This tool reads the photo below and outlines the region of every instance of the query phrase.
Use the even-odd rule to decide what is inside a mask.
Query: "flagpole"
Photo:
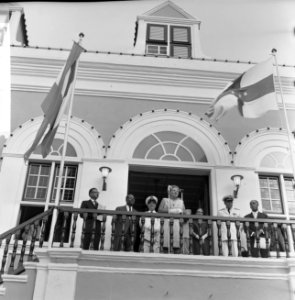
[[[293,182],[294,184],[295,176],[295,160],[293,156],[293,146],[291,138],[292,134],[292,133],[290,129],[288,117],[286,107],[285,100],[284,100],[282,88],[280,76],[278,66],[276,55],[277,51],[276,49],[272,49],[272,54],[274,58],[279,87],[281,100],[282,100],[283,109],[285,121],[287,133],[291,160],[293,176]],[[285,209],[286,219],[290,221],[290,215],[287,200],[284,196],[283,198]],[[292,240],[292,236],[291,231],[289,225],[288,227],[288,231],[289,241]],[[294,251],[293,243],[289,243],[289,245],[291,252],[295,252]]]
[[[57,217],[58,209],[60,205],[60,198],[62,179],[63,172],[67,147],[68,137],[70,126],[70,121],[72,113],[73,101],[76,82],[79,59],[78,59],[76,63],[75,73],[74,76],[73,83],[73,87],[71,95],[69,104],[69,108],[66,122],[65,126],[65,130],[63,148],[60,165],[57,185],[55,201],[55,207],[53,211],[52,219],[49,238],[48,244],[50,249],[52,247],[54,235],[55,224],[57,220]],[[81,33],[79,35],[79,39],[78,44],[80,44],[81,45],[84,35],[85,34]]]

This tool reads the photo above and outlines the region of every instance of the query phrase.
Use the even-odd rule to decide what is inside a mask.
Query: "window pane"
[[[293,180],[290,178],[284,178],[285,182],[285,185],[286,189],[293,190]]]
[[[29,167],[26,184],[25,188],[24,199],[25,200],[37,200],[42,201],[42,202],[46,200],[47,190],[49,181],[50,171],[51,166],[47,164],[39,164],[33,163],[35,164],[30,164]]]
[[[38,174],[39,172],[39,165],[32,165],[31,164],[29,173],[32,174]]]
[[[280,201],[272,201],[272,205],[273,209],[274,212],[278,212],[281,213],[282,211],[282,207]]]
[[[163,149],[161,145],[157,145],[159,146],[154,147],[150,152],[147,157],[147,159],[160,159],[160,158],[164,153]]]
[[[59,199],[62,203],[62,201],[73,202],[74,200],[74,194],[77,174],[77,170],[78,170],[77,166],[65,166],[63,172],[60,194],[60,199]],[[55,172],[54,189],[52,193],[51,202],[54,202],[56,198],[56,194],[58,182],[59,166],[57,166]]]
[[[41,166],[41,175],[49,175],[50,173],[50,166],[43,166],[45,165]]]
[[[279,190],[276,190],[272,189],[271,192],[271,199],[280,199],[280,195]]]
[[[262,207],[263,211],[271,212],[276,213],[283,213],[282,205],[282,201],[280,188],[279,179],[280,178],[276,177],[261,176],[259,179],[260,186],[260,190],[262,201]]]
[[[45,187],[44,186],[46,187],[48,184],[49,177],[47,177],[41,176],[39,182],[39,186]]]
[[[26,189],[25,198],[32,199],[34,199],[34,195],[35,195],[36,188],[31,188],[29,187]]]
[[[268,182],[267,178],[261,178],[259,179],[260,187],[268,187]]]
[[[261,197],[263,198],[267,198],[266,199],[270,198],[270,194],[268,189],[262,188],[260,189],[261,193]]]
[[[168,155],[168,153],[170,154],[174,154],[177,144],[173,143],[164,143],[165,150]]]
[[[28,179],[28,185],[31,186],[36,186],[38,178],[37,176],[30,176]]]
[[[68,167],[67,172],[67,176],[75,177],[76,175],[77,168],[75,167]]]
[[[262,205],[264,210],[267,211],[271,211],[271,204],[269,203],[272,203],[268,200],[262,200]]]
[[[287,200],[290,201],[295,201],[295,195],[294,191],[287,190],[286,192]]]
[[[269,178],[269,186],[272,188],[279,188],[278,179],[279,178]]]

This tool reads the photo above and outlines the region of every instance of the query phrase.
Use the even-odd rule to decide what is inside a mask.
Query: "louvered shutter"
[[[179,57],[186,58],[190,57],[190,47],[188,46],[173,45],[171,46],[172,48],[172,55],[175,57]]]
[[[189,28],[185,27],[173,27],[171,28],[172,36],[172,42],[187,43],[191,42],[190,41]]]
[[[167,33],[166,26],[162,25],[156,25],[148,24],[148,41],[155,41],[162,42],[166,42],[167,38]]]

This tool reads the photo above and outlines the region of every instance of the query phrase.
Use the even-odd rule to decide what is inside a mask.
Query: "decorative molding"
[[[107,152],[107,158],[115,158],[132,160],[133,153],[137,146],[144,138],[153,133],[161,131],[173,131],[173,128],[177,128],[177,132],[182,133],[190,137],[198,143],[205,153],[208,161],[208,165],[217,164],[226,165],[226,164],[230,165],[231,159],[230,150],[228,144],[217,130],[209,123],[203,119],[193,114],[178,110],[168,109],[159,109],[139,114],[131,118],[115,132],[109,144]],[[177,164],[175,161],[175,167]]]
[[[70,127],[68,141],[74,147],[77,154],[77,158],[73,158],[73,161],[80,161],[82,157],[85,158],[103,158],[105,153],[105,147],[102,138],[98,138],[99,134],[96,129],[85,121],[76,117],[72,117]],[[31,145],[43,120],[42,115],[26,122],[13,131],[12,135],[6,140],[6,146],[3,151],[3,156],[15,156],[23,155]],[[65,126],[66,118],[64,117],[61,122],[55,137],[64,139]],[[41,155],[36,155],[32,154],[31,159],[37,159],[41,157]],[[56,156],[50,158],[56,159]]]

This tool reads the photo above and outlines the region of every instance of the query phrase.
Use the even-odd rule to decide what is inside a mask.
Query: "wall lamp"
[[[241,181],[243,178],[243,176],[241,175],[233,175],[232,177],[231,175],[231,179],[234,183],[235,189],[233,192],[234,199],[235,198],[237,198],[239,189],[241,182]]]
[[[102,175],[103,179],[103,185],[102,190],[105,191],[107,190],[107,185],[106,180],[109,174],[112,170],[111,168],[104,166],[100,167],[99,169]]]

